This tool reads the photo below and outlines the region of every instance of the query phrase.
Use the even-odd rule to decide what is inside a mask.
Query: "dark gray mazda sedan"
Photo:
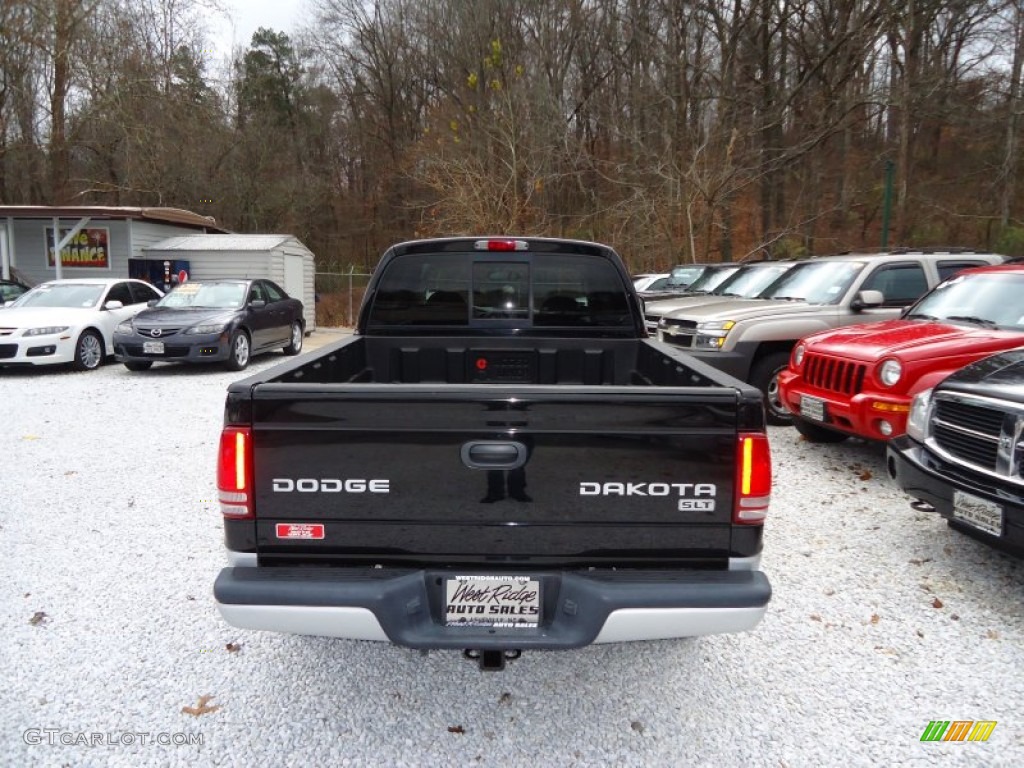
[[[119,324],[114,331],[115,358],[132,371],[147,370],[155,362],[181,362],[188,363],[223,362],[229,370],[243,370],[254,355],[280,348],[289,356],[301,352],[304,335],[303,304],[297,299],[291,298],[273,281],[262,279],[219,279],[187,282],[177,287],[131,319]]]

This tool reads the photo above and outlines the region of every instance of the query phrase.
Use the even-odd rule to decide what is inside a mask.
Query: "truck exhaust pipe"
[[[507,661],[511,661],[519,658],[522,654],[521,650],[517,649],[501,650],[489,650],[467,649],[462,652],[465,658],[478,662],[481,671],[500,671],[504,670]]]

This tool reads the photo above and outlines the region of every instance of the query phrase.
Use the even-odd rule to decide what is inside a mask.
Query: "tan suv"
[[[789,424],[792,416],[779,400],[777,376],[787,366],[792,346],[805,335],[834,327],[893,318],[939,282],[966,267],[1001,263],[1005,258],[994,253],[907,251],[875,254],[850,254],[813,258],[794,266],[756,299],[734,299],[670,313],[660,320],[656,338],[673,346],[684,348],[702,361],[763,390],[770,424]]]

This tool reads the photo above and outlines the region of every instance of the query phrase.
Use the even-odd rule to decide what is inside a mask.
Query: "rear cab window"
[[[532,327],[555,328],[560,327],[631,328],[633,321],[627,299],[627,290],[617,269],[603,257],[581,254],[485,253],[484,254],[448,253],[399,255],[386,266],[378,284],[368,318],[369,326],[401,326]]]

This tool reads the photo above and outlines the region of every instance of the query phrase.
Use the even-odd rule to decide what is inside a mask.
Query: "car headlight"
[[[124,335],[130,335],[133,333],[133,329],[132,324],[130,320],[126,320],[117,325],[115,329],[115,334]]]
[[[225,330],[226,326],[225,322],[220,322],[216,323],[210,323],[193,326],[185,331],[186,335],[214,334],[218,334]]]
[[[792,361],[794,368],[798,368],[802,363],[806,349],[806,346],[802,343],[798,343],[793,352]]]
[[[913,398],[907,420],[907,436],[919,442],[924,442],[927,435],[927,427],[931,409],[933,389],[930,388],[919,393]]]
[[[667,327],[667,320],[665,316],[663,316],[659,318],[657,323],[658,327],[663,329]]]
[[[878,377],[881,383],[887,387],[891,387],[898,383],[902,375],[903,371],[902,364],[898,360],[890,358],[882,362],[878,370]]]
[[[23,335],[29,337],[59,334],[68,330],[69,326],[50,326],[46,327],[39,327],[26,330]]]
[[[697,324],[697,333],[694,338],[694,348],[703,349],[711,349],[716,350],[721,349],[729,332],[735,325],[735,321],[729,320],[724,321],[711,321]]]

